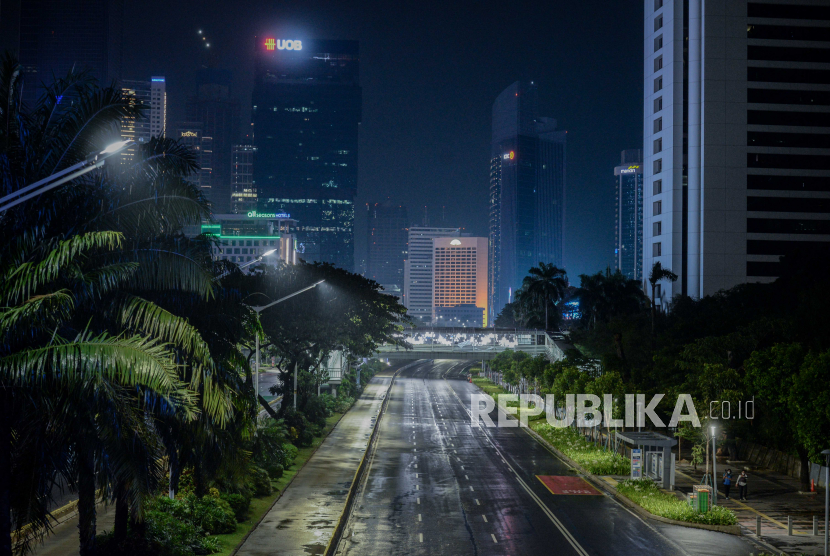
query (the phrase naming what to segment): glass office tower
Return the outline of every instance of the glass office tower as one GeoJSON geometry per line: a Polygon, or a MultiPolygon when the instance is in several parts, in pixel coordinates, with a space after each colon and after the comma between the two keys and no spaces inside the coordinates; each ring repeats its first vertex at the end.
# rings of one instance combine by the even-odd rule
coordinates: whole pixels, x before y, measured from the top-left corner
{"type": "Polygon", "coordinates": [[[354,200],[357,186],[358,126],[361,120],[362,92],[359,83],[358,41],[310,41],[264,37],[257,40],[257,66],[252,111],[254,142],[257,149],[253,169],[253,179],[257,186],[259,211],[287,213],[297,221],[298,255],[307,261],[327,262],[349,270],[354,268],[354,200]]]}
{"type": "Polygon", "coordinates": [[[538,116],[537,88],[534,83],[515,82],[499,95],[493,106],[493,128],[490,173],[489,311],[491,323],[520,286],[529,269],[541,262],[562,266],[562,241],[564,218],[565,180],[565,131],[556,131],[556,119],[538,116]]]}
{"type": "Polygon", "coordinates": [[[642,262],[643,230],[643,186],[642,153],[641,149],[629,149],[621,152],[621,165],[614,168],[615,184],[615,266],[629,279],[641,280],[643,276],[642,262]]]}

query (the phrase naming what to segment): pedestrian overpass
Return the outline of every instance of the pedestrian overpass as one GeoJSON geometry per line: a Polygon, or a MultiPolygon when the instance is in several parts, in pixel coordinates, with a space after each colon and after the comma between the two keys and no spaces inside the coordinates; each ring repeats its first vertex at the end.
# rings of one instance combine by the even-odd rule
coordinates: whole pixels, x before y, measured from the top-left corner
{"type": "Polygon", "coordinates": [[[509,350],[527,353],[532,357],[543,355],[551,362],[564,359],[567,351],[574,348],[561,333],[537,330],[505,329],[432,328],[424,329],[406,329],[402,334],[407,347],[395,345],[385,345],[378,349],[376,357],[393,360],[442,359],[484,361],[492,360],[500,353],[509,350]]]}

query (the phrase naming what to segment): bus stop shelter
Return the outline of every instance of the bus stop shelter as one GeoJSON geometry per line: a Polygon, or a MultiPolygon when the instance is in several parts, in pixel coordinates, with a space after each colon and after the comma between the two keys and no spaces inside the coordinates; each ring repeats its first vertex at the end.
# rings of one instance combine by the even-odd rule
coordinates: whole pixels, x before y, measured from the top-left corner
{"type": "Polygon", "coordinates": [[[677,444],[677,440],[673,438],[662,435],[653,431],[644,431],[642,432],[617,432],[616,437],[632,447],[639,448],[652,448],[650,451],[655,452],[662,448],[662,471],[660,475],[662,479],[662,488],[669,490],[672,486],[672,480],[673,472],[671,448],[677,444]]]}

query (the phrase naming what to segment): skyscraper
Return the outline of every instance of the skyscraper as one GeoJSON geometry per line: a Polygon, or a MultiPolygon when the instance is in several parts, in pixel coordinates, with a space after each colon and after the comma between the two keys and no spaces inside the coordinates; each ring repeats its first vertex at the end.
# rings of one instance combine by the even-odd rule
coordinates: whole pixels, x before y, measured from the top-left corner
{"type": "Polygon", "coordinates": [[[258,192],[259,211],[290,213],[298,222],[297,232],[300,256],[306,260],[328,262],[349,270],[354,268],[354,200],[357,186],[358,126],[361,120],[362,91],[359,82],[359,50],[357,41],[304,41],[265,37],[258,39],[256,79],[253,95],[253,129],[257,153],[253,170],[258,192]]]}
{"type": "Polygon", "coordinates": [[[490,172],[489,312],[487,321],[491,322],[520,286],[528,270],[540,262],[562,265],[562,244],[565,190],[565,132],[556,130],[556,120],[538,115],[538,93],[535,83],[515,82],[502,92],[493,105],[493,121],[490,172]]]}
{"type": "Polygon", "coordinates": [[[713,6],[702,0],[645,0],[645,29],[644,166],[645,172],[644,275],[657,261],[680,276],[676,283],[663,283],[659,302],[666,303],[676,293],[698,298],[744,282],[773,281],[780,271],[779,256],[800,251],[830,257],[830,162],[828,137],[830,96],[830,7],[815,2],[724,0],[713,6]]]}
{"type": "Polygon", "coordinates": [[[404,287],[404,262],[407,256],[407,248],[409,221],[406,208],[388,201],[381,203],[367,204],[367,254],[366,277],[375,281],[384,286],[387,291],[402,291],[404,287]]]}
{"type": "Polygon", "coordinates": [[[203,149],[203,160],[211,169],[209,174],[203,174],[203,178],[210,181],[201,185],[207,192],[215,213],[229,213],[231,204],[231,174],[232,146],[239,143],[240,129],[240,103],[231,96],[231,72],[215,70],[203,70],[199,75],[198,93],[187,100],[187,120],[201,123],[203,141],[210,144],[210,148],[203,149]]]}
{"type": "MultiPolygon", "coordinates": [[[[166,136],[167,102],[165,77],[161,76],[153,76],[149,81],[135,80],[122,80],[120,84],[123,97],[133,105],[142,107],[144,112],[138,117],[123,117],[121,124],[121,137],[125,140],[131,140],[137,143],[144,143],[149,141],[151,137],[166,136]]],[[[134,159],[136,147],[130,147],[120,155],[124,162],[134,159]]]]}
{"type": "Polygon", "coordinates": [[[189,176],[189,180],[199,187],[203,195],[209,199],[211,198],[211,180],[212,142],[211,138],[204,136],[201,122],[178,122],[173,136],[193,152],[200,167],[197,172],[189,176]]]}
{"type": "Polygon", "coordinates": [[[433,307],[432,320],[434,324],[446,326],[467,326],[482,327],[488,325],[488,297],[487,276],[488,238],[480,237],[440,237],[432,239],[433,247],[433,307]]]}
{"type": "Polygon", "coordinates": [[[83,2],[69,2],[57,0],[25,0],[21,3],[20,14],[19,58],[24,80],[23,93],[23,102],[30,106],[42,95],[41,82],[52,83],[53,76],[64,77],[73,68],[77,71],[87,70],[104,87],[120,77],[122,38],[123,0],[87,0],[83,2]]]}
{"type": "Polygon", "coordinates": [[[231,212],[235,214],[244,214],[257,209],[257,191],[253,179],[253,164],[256,148],[251,145],[233,145],[232,150],[231,175],[231,212]]]}
{"type": "Polygon", "coordinates": [[[445,237],[458,238],[461,234],[459,228],[446,228],[410,226],[408,234],[408,252],[404,270],[404,289],[403,304],[407,307],[409,316],[420,321],[424,324],[432,323],[433,309],[433,264],[434,248],[433,239],[445,237]]]}
{"type": "Polygon", "coordinates": [[[621,165],[614,168],[615,184],[615,266],[629,279],[641,280],[643,278],[642,267],[643,221],[643,191],[642,152],[639,148],[621,151],[621,165]]]}

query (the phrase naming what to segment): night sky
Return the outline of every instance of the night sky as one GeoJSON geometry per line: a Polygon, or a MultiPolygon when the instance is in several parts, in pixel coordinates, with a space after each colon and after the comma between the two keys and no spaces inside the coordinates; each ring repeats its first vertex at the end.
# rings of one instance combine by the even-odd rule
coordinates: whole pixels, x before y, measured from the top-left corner
{"type": "Polygon", "coordinates": [[[363,108],[360,141],[355,260],[360,262],[365,251],[365,203],[389,199],[408,208],[411,221],[420,222],[427,204],[431,225],[438,225],[459,226],[476,235],[487,236],[491,106],[497,95],[514,80],[532,80],[538,83],[541,114],[558,119],[560,129],[568,130],[566,209],[564,263],[572,282],[578,283],[578,275],[604,269],[613,259],[613,167],[619,164],[620,150],[642,146],[642,70],[643,3],[604,0],[477,2],[462,0],[385,2],[361,0],[345,2],[284,0],[280,1],[194,1],[144,0],[127,3],[122,77],[145,80],[151,75],[166,75],[170,124],[183,119],[185,98],[195,92],[196,69],[205,63],[234,71],[234,94],[243,106],[243,126],[248,125],[252,84],[254,36],[264,34],[293,39],[355,39],[360,41],[363,108]],[[197,30],[202,29],[210,42],[209,52],[198,39],[197,30]]]}

